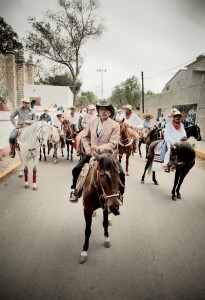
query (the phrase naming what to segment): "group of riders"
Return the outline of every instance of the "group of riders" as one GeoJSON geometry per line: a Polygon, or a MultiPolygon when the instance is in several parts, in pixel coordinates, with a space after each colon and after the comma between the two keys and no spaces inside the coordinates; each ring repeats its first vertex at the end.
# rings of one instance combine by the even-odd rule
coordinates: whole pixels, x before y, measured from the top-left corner
{"type": "MultiPolygon", "coordinates": [[[[92,104],[88,105],[86,109],[82,107],[80,111],[74,106],[69,107],[67,112],[63,112],[61,109],[57,110],[54,121],[50,117],[48,108],[45,108],[43,113],[40,117],[40,120],[53,123],[51,124],[60,130],[62,126],[62,121],[67,120],[72,125],[76,134],[76,147],[77,155],[80,155],[80,144],[83,145],[84,155],[74,168],[72,169],[73,181],[71,186],[70,201],[74,203],[78,201],[79,195],[76,186],[77,180],[84,164],[89,162],[94,151],[99,154],[106,153],[111,153],[117,148],[120,137],[120,122],[125,122],[129,129],[130,134],[133,138],[133,152],[137,152],[137,142],[142,135],[145,139],[147,134],[154,126],[158,126],[158,124],[153,125],[151,122],[153,116],[149,114],[143,114],[142,119],[133,111],[132,106],[128,104],[117,110],[110,104],[106,101],[102,100],[100,104],[94,105],[92,104]]],[[[164,132],[164,139],[166,143],[166,152],[163,165],[165,173],[170,171],[169,162],[171,144],[186,140],[186,132],[181,121],[186,118],[186,115],[174,108],[169,115],[164,132]]],[[[23,98],[22,101],[22,105],[13,112],[10,117],[11,121],[15,128],[12,131],[9,138],[10,148],[10,157],[15,157],[15,143],[19,130],[39,120],[39,118],[30,107],[30,99],[23,98]],[[18,117],[17,123],[14,117],[18,117]]],[[[119,176],[122,183],[120,186],[120,194],[121,200],[123,199],[125,179],[125,175],[120,163],[119,165],[119,176]]]]}

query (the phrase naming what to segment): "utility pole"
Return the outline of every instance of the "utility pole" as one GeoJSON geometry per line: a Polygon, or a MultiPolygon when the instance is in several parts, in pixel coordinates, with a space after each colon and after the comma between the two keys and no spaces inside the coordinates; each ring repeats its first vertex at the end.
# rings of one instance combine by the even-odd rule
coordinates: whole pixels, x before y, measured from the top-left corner
{"type": "Polygon", "coordinates": [[[142,113],[144,113],[144,82],[143,71],[141,72],[142,84],[142,113]]]}
{"type": "Polygon", "coordinates": [[[97,69],[97,72],[101,72],[101,104],[103,100],[103,72],[106,72],[108,70],[104,69],[97,69]]]}

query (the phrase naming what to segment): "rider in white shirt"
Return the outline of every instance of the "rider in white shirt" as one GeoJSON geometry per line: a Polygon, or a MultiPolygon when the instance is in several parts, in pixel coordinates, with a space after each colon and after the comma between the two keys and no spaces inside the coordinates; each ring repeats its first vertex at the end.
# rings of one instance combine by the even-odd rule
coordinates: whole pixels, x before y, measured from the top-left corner
{"type": "Polygon", "coordinates": [[[171,122],[167,123],[166,127],[165,128],[164,138],[167,143],[167,151],[165,155],[163,166],[165,172],[169,172],[170,171],[170,167],[168,165],[170,158],[170,150],[171,144],[177,143],[178,142],[183,141],[187,139],[186,132],[184,128],[184,126],[181,122],[183,118],[184,120],[186,117],[186,115],[177,110],[175,110],[175,111],[173,114],[173,118],[171,122]]]}
{"type": "Polygon", "coordinates": [[[143,128],[143,120],[140,119],[136,114],[132,112],[132,106],[128,104],[123,107],[123,108],[125,115],[125,117],[124,122],[133,130],[129,133],[131,133],[134,139],[133,144],[133,149],[136,154],[137,151],[137,141],[139,138],[139,134],[136,132],[137,128],[143,128]]]}
{"type": "Polygon", "coordinates": [[[78,132],[79,131],[78,124],[79,119],[79,115],[77,111],[77,108],[75,106],[71,106],[70,108],[69,106],[69,110],[65,115],[65,116],[69,122],[71,126],[72,124],[74,127],[75,132],[78,132]]]}

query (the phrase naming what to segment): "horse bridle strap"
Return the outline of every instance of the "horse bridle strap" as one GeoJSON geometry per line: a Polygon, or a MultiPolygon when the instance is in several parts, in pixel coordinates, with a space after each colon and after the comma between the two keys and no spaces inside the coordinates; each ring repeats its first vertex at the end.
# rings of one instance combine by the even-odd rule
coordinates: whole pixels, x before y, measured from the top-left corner
{"type": "Polygon", "coordinates": [[[104,189],[99,175],[99,171],[97,169],[97,182],[98,182],[103,193],[100,197],[103,197],[105,200],[112,197],[117,197],[115,196],[119,197],[119,193],[108,195],[106,193],[104,189]]]}

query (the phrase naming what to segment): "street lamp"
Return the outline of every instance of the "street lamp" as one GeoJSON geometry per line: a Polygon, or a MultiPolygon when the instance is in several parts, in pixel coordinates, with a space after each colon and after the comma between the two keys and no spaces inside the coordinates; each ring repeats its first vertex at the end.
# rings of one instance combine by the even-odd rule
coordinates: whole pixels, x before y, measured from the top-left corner
{"type": "Polygon", "coordinates": [[[101,72],[101,103],[103,100],[103,72],[106,72],[108,70],[106,69],[97,69],[97,72],[101,72]]]}

